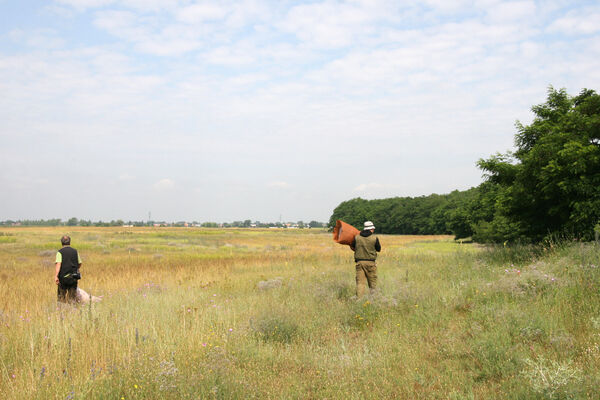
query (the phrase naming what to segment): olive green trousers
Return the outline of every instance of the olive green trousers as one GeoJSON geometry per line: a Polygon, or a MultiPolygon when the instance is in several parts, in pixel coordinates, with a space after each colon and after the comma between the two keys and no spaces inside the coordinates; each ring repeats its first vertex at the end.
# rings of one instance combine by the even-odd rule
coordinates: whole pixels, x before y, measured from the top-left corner
{"type": "Polygon", "coordinates": [[[375,290],[377,285],[377,269],[375,261],[358,261],[356,264],[356,293],[357,297],[361,297],[365,294],[367,283],[372,293],[375,290]]]}

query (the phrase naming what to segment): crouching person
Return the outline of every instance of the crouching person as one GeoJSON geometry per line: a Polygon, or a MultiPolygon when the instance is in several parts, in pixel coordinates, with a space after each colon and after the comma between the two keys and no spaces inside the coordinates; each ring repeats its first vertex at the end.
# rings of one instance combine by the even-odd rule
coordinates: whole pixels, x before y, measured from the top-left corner
{"type": "Polygon", "coordinates": [[[82,262],[77,250],[70,246],[70,237],[65,235],[61,239],[62,248],[56,253],[55,270],[55,275],[54,280],[58,288],[57,294],[59,302],[67,303],[78,302],[77,289],[78,278],[80,279],[79,269],[82,264],[82,262]]]}

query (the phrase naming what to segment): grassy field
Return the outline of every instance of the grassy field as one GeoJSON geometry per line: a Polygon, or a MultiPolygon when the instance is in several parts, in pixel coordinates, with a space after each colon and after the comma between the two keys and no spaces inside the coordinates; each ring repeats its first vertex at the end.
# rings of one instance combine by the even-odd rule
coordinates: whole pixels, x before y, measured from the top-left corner
{"type": "Polygon", "coordinates": [[[488,249],[470,244],[456,244],[447,236],[379,236],[384,250],[378,260],[380,291],[369,298],[355,299],[353,252],[332,242],[330,234],[320,230],[283,230],[156,228],[45,228],[1,228],[0,237],[0,399],[199,399],[257,398],[262,399],[599,399],[600,391],[600,245],[571,243],[544,248],[506,248],[488,249]],[[69,233],[83,260],[81,287],[92,294],[104,296],[101,303],[76,307],[57,307],[53,263],[61,234],[69,233]]]}

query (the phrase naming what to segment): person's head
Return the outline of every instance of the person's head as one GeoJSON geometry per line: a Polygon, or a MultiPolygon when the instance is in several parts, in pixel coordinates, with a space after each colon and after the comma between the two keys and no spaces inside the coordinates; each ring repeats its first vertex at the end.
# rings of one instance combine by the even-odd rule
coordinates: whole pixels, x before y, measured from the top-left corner
{"type": "Polygon", "coordinates": [[[370,221],[366,221],[364,224],[364,226],[363,230],[368,231],[372,231],[372,233],[375,229],[375,228],[374,224],[370,221]]]}
{"type": "Polygon", "coordinates": [[[71,240],[69,236],[65,235],[61,237],[61,244],[64,246],[70,245],[71,240]]]}

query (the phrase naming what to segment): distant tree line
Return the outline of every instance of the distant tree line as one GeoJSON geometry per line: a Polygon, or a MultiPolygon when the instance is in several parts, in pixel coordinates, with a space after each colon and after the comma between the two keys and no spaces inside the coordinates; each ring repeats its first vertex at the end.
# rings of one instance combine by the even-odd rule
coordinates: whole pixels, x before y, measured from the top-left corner
{"type": "Polygon", "coordinates": [[[438,234],[455,234],[460,237],[470,236],[469,224],[458,210],[461,205],[478,196],[479,188],[473,188],[466,191],[454,191],[449,194],[442,195],[436,194],[418,197],[400,197],[372,200],[357,198],[343,202],[335,208],[329,224],[332,228],[339,219],[361,229],[363,222],[369,220],[373,222],[378,232],[382,233],[419,235],[438,234]]]}
{"type": "Polygon", "coordinates": [[[85,220],[86,219],[70,218],[69,220],[65,221],[59,218],[44,220],[45,219],[34,220],[10,220],[0,221],[0,226],[107,226],[121,226],[125,225],[140,226],[151,226],[151,223],[145,222],[125,222],[122,220],[111,220],[110,222],[85,220]]]}
{"type": "Polygon", "coordinates": [[[379,232],[402,234],[454,234],[456,238],[471,237],[478,242],[538,242],[552,237],[591,240],[600,228],[600,96],[593,90],[583,89],[578,96],[569,96],[564,89],[556,90],[550,86],[546,103],[531,107],[535,117],[531,125],[516,124],[515,152],[499,153],[487,159],[479,159],[478,166],[484,173],[484,182],[477,187],[464,191],[455,191],[449,194],[417,197],[400,197],[377,200],[354,199],[343,202],[335,208],[329,222],[331,228],[338,218],[359,228],[365,220],[373,221],[379,232]]]}
{"type": "Polygon", "coordinates": [[[18,220],[10,220],[0,221],[0,226],[95,226],[99,227],[124,226],[133,226],[137,227],[148,226],[196,227],[213,228],[248,228],[252,227],[263,228],[269,228],[273,227],[280,228],[323,228],[327,226],[326,223],[313,220],[307,223],[302,221],[294,222],[265,222],[246,220],[220,223],[214,222],[199,222],[195,221],[191,222],[181,221],[176,222],[156,221],[126,221],[119,219],[108,222],[102,221],[95,221],[80,219],[73,217],[64,222],[62,219],[18,220]]]}

